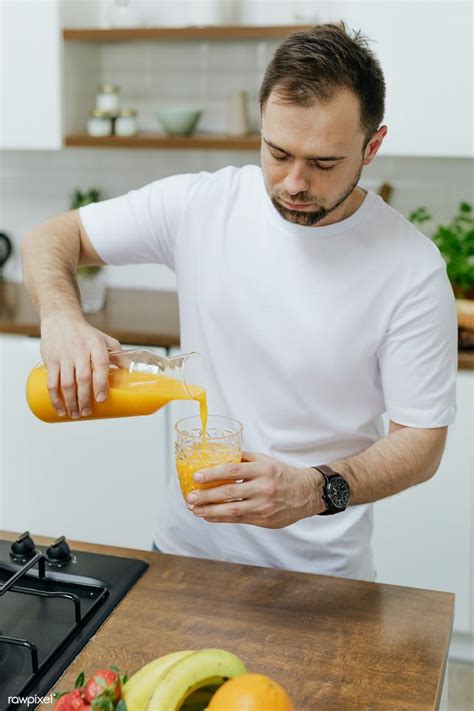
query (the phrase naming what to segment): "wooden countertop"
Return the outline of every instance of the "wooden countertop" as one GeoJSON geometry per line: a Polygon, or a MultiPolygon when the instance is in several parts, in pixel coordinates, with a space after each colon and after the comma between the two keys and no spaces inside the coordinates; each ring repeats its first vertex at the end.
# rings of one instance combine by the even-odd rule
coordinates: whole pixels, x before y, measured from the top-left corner
{"type": "MultiPolygon", "coordinates": [[[[98,313],[85,315],[87,319],[93,326],[124,343],[165,347],[179,346],[179,322],[178,299],[176,293],[154,290],[116,289],[108,288],[106,307],[98,313]]],[[[40,336],[39,321],[30,298],[23,284],[0,281],[0,333],[19,334],[34,336],[40,336]]]]}
{"type": "MultiPolygon", "coordinates": [[[[424,711],[438,708],[446,665],[454,612],[454,594],[299,573],[73,542],[74,549],[140,558],[150,562],[150,567],[83,650],[53,689],[62,691],[73,689],[75,679],[82,670],[88,675],[112,662],[131,675],[148,661],[163,654],[186,648],[221,647],[239,655],[251,671],[268,674],[287,688],[298,711],[357,709],[424,711]]],[[[0,531],[1,538],[13,539],[16,534],[0,531]]],[[[34,536],[38,544],[47,543],[50,539],[34,536]]]]}
{"type": "MultiPolygon", "coordinates": [[[[105,308],[99,313],[86,315],[87,319],[93,326],[124,343],[168,348],[179,345],[179,321],[178,298],[176,293],[153,290],[117,289],[109,288],[105,308]]],[[[23,284],[0,281],[0,333],[40,336],[39,321],[30,299],[23,284]]],[[[459,369],[474,370],[474,351],[459,351],[459,369]]]]}

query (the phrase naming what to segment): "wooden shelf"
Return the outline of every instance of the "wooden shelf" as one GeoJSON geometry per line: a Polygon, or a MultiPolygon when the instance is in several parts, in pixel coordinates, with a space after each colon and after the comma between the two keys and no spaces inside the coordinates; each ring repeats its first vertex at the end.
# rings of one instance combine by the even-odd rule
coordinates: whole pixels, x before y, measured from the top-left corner
{"type": "Polygon", "coordinates": [[[312,25],[251,26],[233,25],[213,26],[163,27],[152,27],[121,29],[80,28],[63,29],[64,40],[73,41],[106,41],[110,42],[121,41],[152,40],[218,40],[231,39],[235,40],[270,39],[281,39],[296,31],[307,29],[312,25]]]}
{"type": "Polygon", "coordinates": [[[260,134],[244,136],[234,136],[214,134],[196,134],[189,136],[174,136],[156,133],[141,133],[136,136],[128,137],[119,136],[93,137],[86,134],[74,134],[66,135],[64,141],[65,146],[72,147],[119,148],[128,148],[185,149],[252,150],[258,150],[260,146],[260,134]]]}

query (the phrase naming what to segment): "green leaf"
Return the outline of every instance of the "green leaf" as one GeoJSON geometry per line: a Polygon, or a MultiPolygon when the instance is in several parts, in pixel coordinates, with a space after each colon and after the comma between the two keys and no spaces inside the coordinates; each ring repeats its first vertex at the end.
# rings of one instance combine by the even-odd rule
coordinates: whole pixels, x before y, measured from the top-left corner
{"type": "Polygon", "coordinates": [[[83,687],[85,679],[85,675],[83,671],[78,675],[78,676],[75,682],[75,689],[77,689],[83,687]]]}
{"type": "Polygon", "coordinates": [[[409,217],[409,221],[415,224],[421,224],[433,218],[432,217],[425,207],[421,207],[411,213],[409,217]]]}
{"type": "Polygon", "coordinates": [[[128,673],[126,673],[121,677],[121,681],[122,685],[125,685],[128,679],[128,673]]]}
{"type": "MultiPolygon", "coordinates": [[[[460,292],[465,293],[474,288],[474,230],[473,207],[470,203],[463,201],[458,206],[457,212],[448,224],[438,225],[432,236],[433,241],[439,249],[447,265],[448,276],[452,284],[457,287],[460,292]]],[[[425,208],[420,208],[411,214],[419,224],[422,221],[425,213],[425,208]]]]}
{"type": "Polygon", "coordinates": [[[70,692],[65,691],[63,692],[53,692],[53,697],[54,699],[58,699],[63,696],[69,693],[70,692]]]}
{"type": "Polygon", "coordinates": [[[113,665],[109,665],[109,669],[110,669],[118,674],[119,674],[119,668],[118,670],[117,666],[113,665]]]}
{"type": "Polygon", "coordinates": [[[106,681],[100,675],[96,675],[95,677],[94,675],[94,680],[97,684],[99,686],[104,689],[106,689],[108,685],[106,681]]]}
{"type": "Polygon", "coordinates": [[[94,275],[98,273],[102,270],[102,266],[81,265],[76,268],[76,274],[78,275],[89,276],[94,275]]]}
{"type": "Polygon", "coordinates": [[[116,711],[127,711],[127,708],[125,700],[121,699],[117,702],[116,709],[116,711]]]}
{"type": "Polygon", "coordinates": [[[111,698],[105,695],[101,695],[97,697],[92,701],[91,708],[95,711],[114,711],[114,704],[111,698]]]}
{"type": "Polygon", "coordinates": [[[71,209],[76,209],[85,205],[95,202],[99,201],[101,198],[100,190],[96,188],[92,188],[87,191],[83,193],[80,190],[76,189],[73,194],[71,201],[71,209]]]}

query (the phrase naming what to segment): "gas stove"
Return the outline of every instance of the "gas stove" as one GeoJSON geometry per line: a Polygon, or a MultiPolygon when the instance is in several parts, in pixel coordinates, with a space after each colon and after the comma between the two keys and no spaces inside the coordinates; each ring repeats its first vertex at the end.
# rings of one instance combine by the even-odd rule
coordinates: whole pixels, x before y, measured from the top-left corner
{"type": "Polygon", "coordinates": [[[58,679],[148,566],[146,562],[140,560],[71,550],[64,536],[52,541],[50,546],[37,546],[29,533],[25,532],[13,542],[0,539],[0,711],[21,711],[34,708],[38,703],[31,699],[44,697],[58,679]]]}

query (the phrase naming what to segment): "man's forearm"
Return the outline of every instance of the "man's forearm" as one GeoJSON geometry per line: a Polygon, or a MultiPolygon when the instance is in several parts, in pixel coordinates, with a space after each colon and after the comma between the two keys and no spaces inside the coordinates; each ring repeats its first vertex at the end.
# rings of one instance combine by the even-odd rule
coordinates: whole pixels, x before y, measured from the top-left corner
{"type": "Polygon", "coordinates": [[[74,222],[67,213],[35,228],[26,235],[22,243],[22,257],[24,281],[41,320],[51,315],[62,313],[83,319],[75,273],[80,254],[80,242],[74,222]]]}
{"type": "MultiPolygon", "coordinates": [[[[440,462],[446,439],[447,428],[419,429],[404,427],[389,434],[362,452],[347,458],[328,463],[348,481],[351,491],[350,505],[369,503],[392,495],[412,486],[427,480],[436,472],[440,462]]],[[[320,513],[324,508],[320,496],[322,485],[321,481],[313,508],[315,513],[320,513]]]]}

